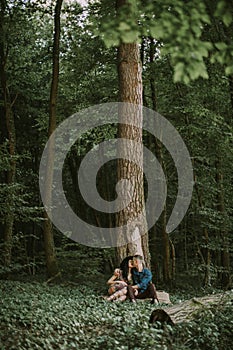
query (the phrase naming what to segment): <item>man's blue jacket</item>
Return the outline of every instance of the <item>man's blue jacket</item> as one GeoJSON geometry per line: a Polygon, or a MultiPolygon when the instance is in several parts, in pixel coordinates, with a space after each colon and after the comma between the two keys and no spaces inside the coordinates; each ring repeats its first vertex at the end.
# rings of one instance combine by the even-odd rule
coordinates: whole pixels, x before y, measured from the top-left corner
{"type": "Polygon", "coordinates": [[[138,285],[140,293],[145,291],[147,288],[149,284],[152,280],[152,274],[150,270],[146,268],[143,269],[142,272],[137,271],[135,268],[133,269],[132,270],[132,274],[134,285],[138,285]]]}

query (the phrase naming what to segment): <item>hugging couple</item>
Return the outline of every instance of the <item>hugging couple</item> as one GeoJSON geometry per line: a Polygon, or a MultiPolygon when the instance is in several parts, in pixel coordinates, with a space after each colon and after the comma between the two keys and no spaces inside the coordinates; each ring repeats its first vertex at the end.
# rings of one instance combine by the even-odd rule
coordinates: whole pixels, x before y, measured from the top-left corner
{"type": "Polygon", "coordinates": [[[157,303],[159,302],[154,284],[152,282],[152,274],[150,270],[144,267],[144,263],[142,255],[135,255],[127,257],[121,262],[120,267],[115,269],[113,276],[106,283],[110,286],[108,292],[110,296],[106,299],[109,301],[123,301],[128,298],[131,302],[136,302],[136,299],[141,299],[152,298],[151,303],[157,303]]]}

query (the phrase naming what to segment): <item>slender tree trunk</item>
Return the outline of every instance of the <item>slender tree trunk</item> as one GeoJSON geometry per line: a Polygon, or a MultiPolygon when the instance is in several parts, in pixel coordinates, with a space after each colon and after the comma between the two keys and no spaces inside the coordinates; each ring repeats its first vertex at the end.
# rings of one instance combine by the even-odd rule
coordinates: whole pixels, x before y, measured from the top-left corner
{"type": "MultiPolygon", "coordinates": [[[[48,137],[52,134],[56,127],[56,111],[59,73],[59,56],[60,34],[60,18],[61,8],[63,0],[57,0],[56,2],[54,20],[54,32],[53,55],[53,72],[51,88],[50,95],[49,122],[48,137]]],[[[53,228],[52,223],[49,218],[47,213],[45,210],[44,215],[45,220],[44,223],[44,231],[45,253],[46,257],[47,273],[49,278],[57,276],[59,273],[58,265],[56,257],[54,241],[53,228]]],[[[51,193],[53,177],[53,168],[54,162],[53,145],[51,142],[49,151],[48,149],[49,160],[47,169],[46,176],[45,192],[47,197],[46,202],[47,204],[51,204],[51,193]]]]}
{"type": "MultiPolygon", "coordinates": [[[[211,284],[210,268],[211,262],[211,256],[209,246],[209,235],[208,231],[206,227],[203,228],[203,233],[205,248],[203,252],[202,251],[199,244],[196,234],[195,233],[195,238],[196,242],[197,252],[202,262],[205,267],[205,272],[203,281],[203,285],[206,286],[210,286],[211,284]]],[[[197,194],[198,204],[200,208],[204,208],[204,206],[201,194],[199,190],[195,176],[194,175],[195,181],[195,189],[197,194]]]]}
{"type": "Polygon", "coordinates": [[[0,5],[0,37],[1,35],[0,44],[0,76],[3,99],[3,106],[5,117],[5,123],[7,132],[8,144],[9,158],[10,160],[9,167],[6,174],[6,181],[8,188],[7,195],[5,201],[7,212],[4,222],[4,265],[8,267],[11,263],[11,257],[12,243],[14,220],[14,213],[13,209],[14,205],[14,196],[12,186],[15,182],[16,168],[15,152],[16,142],[16,138],[14,118],[13,109],[12,111],[13,104],[8,86],[7,79],[6,65],[7,61],[8,52],[5,41],[4,28],[6,1],[1,0],[0,5]]]}
{"type": "Polygon", "coordinates": [[[204,228],[203,233],[204,233],[205,245],[206,246],[205,253],[205,273],[203,283],[204,286],[210,286],[211,284],[210,268],[211,264],[211,257],[210,250],[208,246],[209,246],[209,236],[207,228],[204,228]]]}
{"type": "MultiPolygon", "coordinates": [[[[161,220],[161,234],[163,250],[163,278],[166,283],[170,282],[175,272],[175,249],[172,243],[169,238],[169,236],[166,230],[167,217],[166,204],[165,204],[162,212],[160,222],[161,220]],[[172,256],[172,261],[170,260],[172,256]],[[172,247],[172,252],[171,250],[172,247]]],[[[155,78],[153,70],[153,66],[155,57],[155,43],[153,37],[150,40],[150,68],[151,66],[150,78],[151,98],[153,110],[157,112],[157,106],[156,85],[155,78]]],[[[154,151],[158,160],[162,167],[164,174],[166,174],[165,164],[163,156],[162,148],[158,141],[154,137],[154,151]]]]}
{"type": "MultiPolygon", "coordinates": [[[[110,178],[111,171],[105,171],[105,176],[103,173],[100,179],[100,184],[101,192],[104,197],[105,200],[110,200],[111,193],[110,190],[111,176],[110,178]]],[[[112,213],[107,214],[109,215],[104,215],[103,218],[103,224],[101,223],[102,227],[104,225],[109,228],[110,237],[112,237],[112,232],[111,228],[114,227],[113,217],[112,213]]],[[[101,163],[105,160],[103,159],[102,159],[101,163]]],[[[103,155],[105,151],[103,151],[102,157],[103,155]]]]}
{"type": "Polygon", "coordinates": [[[77,155],[76,151],[75,151],[71,149],[71,151],[68,157],[68,167],[72,182],[72,189],[74,196],[74,210],[76,214],[80,213],[83,206],[81,205],[80,204],[80,194],[78,190],[79,186],[78,185],[78,169],[81,162],[81,158],[77,155]]]}
{"type": "MultiPolygon", "coordinates": [[[[133,158],[130,153],[136,151],[124,146],[118,148],[118,154],[120,158],[118,161],[118,182],[122,179],[126,179],[130,181],[134,192],[133,199],[129,205],[124,207],[125,208],[116,214],[116,224],[119,228],[130,222],[134,222],[131,232],[124,232],[121,230],[119,236],[119,245],[125,235],[133,238],[129,244],[120,246],[117,249],[118,260],[121,260],[128,255],[133,255],[137,253],[143,254],[146,265],[150,267],[150,261],[148,245],[148,237],[144,198],[143,172],[142,168],[143,162],[142,131],[143,116],[142,113],[142,71],[139,46],[135,43],[120,43],[118,50],[118,67],[119,89],[119,98],[120,102],[125,102],[137,105],[134,109],[133,113],[125,106],[122,107],[119,114],[118,138],[122,138],[135,141],[141,145],[141,149],[136,155],[138,166],[125,158],[133,158]],[[138,127],[127,124],[124,124],[128,122],[135,121],[138,127]],[[143,219],[139,221],[137,218],[139,214],[142,214],[143,219]]],[[[117,8],[119,12],[121,6],[127,3],[127,0],[117,0],[117,8]]],[[[125,195],[127,192],[127,188],[125,188],[125,195]]]]}
{"type": "MultiPolygon", "coordinates": [[[[232,113],[233,111],[233,75],[231,75],[228,77],[229,85],[229,90],[231,103],[232,113]]],[[[231,123],[233,119],[233,118],[231,118],[231,123]]]]}
{"type": "Polygon", "coordinates": [[[184,221],[184,227],[182,230],[182,225],[180,225],[180,235],[184,235],[184,268],[186,272],[188,271],[189,267],[188,257],[188,253],[187,236],[187,218],[185,218],[184,221]]]}
{"type": "MultiPolygon", "coordinates": [[[[220,256],[220,267],[222,271],[219,274],[219,279],[223,287],[230,287],[231,283],[230,274],[230,257],[228,236],[225,227],[224,223],[223,222],[222,227],[222,228],[219,234],[220,234],[220,242],[222,243],[221,248],[219,252],[220,256]]],[[[217,209],[222,216],[224,217],[225,211],[224,199],[223,186],[223,175],[221,169],[222,168],[221,163],[221,159],[219,156],[216,160],[215,164],[216,168],[216,179],[218,191],[217,194],[217,209]]]]}

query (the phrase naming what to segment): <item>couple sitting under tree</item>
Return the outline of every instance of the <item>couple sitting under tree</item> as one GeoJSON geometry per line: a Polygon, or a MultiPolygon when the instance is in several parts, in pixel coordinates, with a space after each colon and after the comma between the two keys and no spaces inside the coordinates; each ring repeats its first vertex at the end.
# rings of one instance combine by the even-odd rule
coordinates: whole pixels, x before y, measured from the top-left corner
{"type": "Polygon", "coordinates": [[[152,299],[151,303],[155,303],[158,302],[158,299],[155,286],[152,282],[152,274],[150,270],[144,267],[143,257],[139,255],[131,256],[124,259],[121,263],[119,268],[115,269],[112,277],[108,280],[107,284],[110,286],[108,291],[110,295],[106,300],[113,301],[122,301],[129,297],[131,302],[136,302],[136,299],[141,299],[150,298],[152,299]]]}

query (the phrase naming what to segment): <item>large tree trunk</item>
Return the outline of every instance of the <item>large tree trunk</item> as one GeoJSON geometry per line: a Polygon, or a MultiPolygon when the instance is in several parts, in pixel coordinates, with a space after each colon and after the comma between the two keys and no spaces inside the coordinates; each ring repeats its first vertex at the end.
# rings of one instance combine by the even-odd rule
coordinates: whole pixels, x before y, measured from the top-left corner
{"type": "MultiPolygon", "coordinates": [[[[53,74],[50,95],[49,123],[48,137],[52,134],[56,127],[56,104],[58,87],[59,69],[59,55],[60,33],[60,18],[61,8],[63,0],[57,0],[55,8],[54,23],[54,32],[53,55],[53,74]]],[[[55,251],[53,231],[53,227],[51,222],[46,211],[44,213],[44,235],[45,249],[47,272],[49,278],[57,276],[59,272],[55,251]]],[[[46,202],[48,206],[52,205],[51,200],[52,200],[51,195],[53,176],[53,168],[54,162],[53,145],[51,141],[48,151],[48,165],[46,171],[45,194],[46,192],[46,202]]]]}
{"type": "MultiPolygon", "coordinates": [[[[135,152],[135,150],[131,149],[123,145],[117,149],[119,158],[118,163],[118,182],[122,179],[126,179],[130,181],[131,185],[134,190],[133,199],[129,205],[116,214],[116,225],[120,227],[130,222],[135,222],[130,228],[131,232],[126,232],[122,229],[119,235],[119,246],[117,249],[118,260],[121,260],[128,255],[132,255],[138,253],[143,255],[146,265],[150,266],[149,252],[148,247],[148,241],[147,224],[145,212],[144,196],[143,173],[143,148],[133,157],[131,156],[130,152],[135,152]],[[129,244],[120,246],[121,240],[126,235],[133,238],[129,244]],[[137,165],[126,159],[136,158],[137,165]],[[142,214],[142,220],[137,220],[138,214],[142,214]]],[[[118,67],[119,89],[119,98],[120,102],[125,102],[137,105],[133,110],[126,105],[123,105],[119,112],[119,117],[118,138],[123,138],[138,142],[142,147],[142,125],[143,121],[142,108],[142,71],[139,46],[135,43],[120,43],[118,50],[118,67]],[[137,127],[127,124],[127,122],[136,122],[137,127]]],[[[117,0],[117,10],[128,1],[125,0],[117,0]]],[[[127,185],[124,189],[124,194],[127,194],[127,185]]]]}
{"type": "Polygon", "coordinates": [[[9,166],[6,173],[6,182],[8,186],[7,197],[6,195],[5,204],[7,209],[7,213],[4,220],[4,265],[8,267],[11,263],[11,258],[12,242],[14,219],[14,214],[13,210],[14,206],[14,195],[12,187],[15,181],[16,167],[15,153],[16,139],[15,127],[13,110],[12,109],[14,102],[11,101],[11,97],[7,82],[7,74],[6,70],[7,56],[7,49],[4,40],[4,19],[5,15],[6,1],[1,0],[0,5],[0,34],[1,38],[0,43],[0,74],[1,84],[3,99],[3,106],[5,117],[5,122],[7,134],[8,143],[9,159],[10,159],[9,166]]]}

